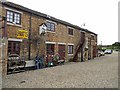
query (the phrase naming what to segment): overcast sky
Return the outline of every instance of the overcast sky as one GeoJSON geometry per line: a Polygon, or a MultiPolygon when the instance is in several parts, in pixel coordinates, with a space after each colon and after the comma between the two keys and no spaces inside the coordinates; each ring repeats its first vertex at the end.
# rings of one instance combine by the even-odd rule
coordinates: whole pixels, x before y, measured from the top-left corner
{"type": "Polygon", "coordinates": [[[98,34],[98,44],[101,44],[101,40],[103,45],[113,44],[113,43],[118,41],[118,1],[120,0],[7,0],[21,5],[40,12],[43,13],[47,14],[54,17],[68,22],[74,24],[78,26],[81,26],[84,22],[85,24],[86,25],[81,27],[89,30],[98,34]]]}

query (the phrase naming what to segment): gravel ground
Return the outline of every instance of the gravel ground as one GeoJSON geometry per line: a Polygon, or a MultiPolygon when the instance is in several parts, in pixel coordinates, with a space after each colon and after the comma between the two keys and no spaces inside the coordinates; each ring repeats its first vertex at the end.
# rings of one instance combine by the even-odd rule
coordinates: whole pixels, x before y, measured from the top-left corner
{"type": "Polygon", "coordinates": [[[76,62],[78,63],[71,62],[71,63],[59,66],[48,68],[36,70],[28,71],[20,73],[8,75],[4,78],[3,79],[3,88],[118,88],[118,55],[116,52],[112,54],[100,57],[95,58],[94,60],[90,60],[85,62],[76,62]]]}
{"type": "Polygon", "coordinates": [[[2,89],[2,65],[0,61],[0,90],[2,89]]]}

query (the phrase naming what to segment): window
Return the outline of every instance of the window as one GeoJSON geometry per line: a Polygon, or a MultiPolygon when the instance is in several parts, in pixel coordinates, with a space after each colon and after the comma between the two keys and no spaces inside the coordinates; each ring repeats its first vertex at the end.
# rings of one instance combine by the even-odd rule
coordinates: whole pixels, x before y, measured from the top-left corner
{"type": "Polygon", "coordinates": [[[20,22],[20,14],[16,13],[14,14],[15,16],[14,15],[14,20],[18,25],[20,22]]]}
{"type": "Polygon", "coordinates": [[[13,12],[7,11],[7,21],[9,22],[13,22],[13,12]]]}
{"type": "Polygon", "coordinates": [[[91,36],[91,40],[94,40],[94,36],[92,34],[91,36]]]}
{"type": "Polygon", "coordinates": [[[54,55],[54,44],[47,44],[47,54],[54,55]]]}
{"type": "Polygon", "coordinates": [[[51,22],[47,22],[46,26],[47,24],[47,30],[50,31],[55,31],[55,24],[51,22]]]}
{"type": "Polygon", "coordinates": [[[68,54],[73,54],[73,45],[68,45],[68,54]]]}
{"type": "Polygon", "coordinates": [[[21,25],[21,14],[19,13],[8,10],[7,11],[7,21],[11,23],[15,22],[13,23],[17,24],[21,25]]]}
{"type": "Polygon", "coordinates": [[[73,35],[73,29],[72,28],[68,28],[68,33],[69,35],[73,35]]]}
{"type": "Polygon", "coordinates": [[[8,44],[8,53],[11,54],[18,54],[19,56],[20,52],[20,42],[15,41],[17,42],[13,41],[9,41],[8,44]]]}

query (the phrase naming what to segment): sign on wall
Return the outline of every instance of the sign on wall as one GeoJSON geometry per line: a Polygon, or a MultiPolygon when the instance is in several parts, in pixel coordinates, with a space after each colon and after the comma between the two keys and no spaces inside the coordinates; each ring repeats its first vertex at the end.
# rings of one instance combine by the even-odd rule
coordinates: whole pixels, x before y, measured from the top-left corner
{"type": "Polygon", "coordinates": [[[17,34],[17,38],[24,39],[28,39],[28,31],[26,30],[18,30],[17,34]]]}
{"type": "Polygon", "coordinates": [[[47,29],[47,25],[44,23],[42,23],[39,28],[39,34],[42,34],[43,33],[44,35],[47,29]]]}

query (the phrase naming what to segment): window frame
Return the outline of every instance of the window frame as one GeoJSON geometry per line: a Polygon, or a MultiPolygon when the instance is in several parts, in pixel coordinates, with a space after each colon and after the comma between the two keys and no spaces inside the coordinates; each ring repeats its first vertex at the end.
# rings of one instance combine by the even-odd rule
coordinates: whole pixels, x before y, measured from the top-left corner
{"type": "Polygon", "coordinates": [[[55,32],[55,23],[53,22],[47,21],[46,23],[47,27],[47,31],[55,32]],[[49,28],[48,26],[49,23],[49,28]],[[52,27],[52,25],[53,25],[53,26],[52,27]]]}
{"type": "Polygon", "coordinates": [[[55,49],[55,44],[46,44],[46,53],[52,55],[54,55],[55,49]]]}
{"type": "Polygon", "coordinates": [[[91,35],[91,40],[95,40],[95,39],[94,35],[91,35]]]}
{"type": "Polygon", "coordinates": [[[11,23],[15,22],[15,24],[20,25],[21,25],[21,13],[10,10],[6,10],[6,12],[7,22],[11,23]],[[12,20],[11,22],[10,19],[10,15],[8,15],[8,11],[9,13],[13,13],[11,17],[13,18],[11,18],[12,20]],[[17,16],[16,17],[16,15],[17,15],[17,16]],[[19,16],[19,17],[18,18],[18,16],[19,16]],[[15,20],[15,18],[16,18],[16,19],[15,20]]]}
{"type": "Polygon", "coordinates": [[[68,54],[73,54],[73,49],[74,45],[68,45],[68,54]],[[71,47],[73,48],[70,48],[71,47]]]}
{"type": "Polygon", "coordinates": [[[73,36],[74,34],[74,29],[69,27],[68,28],[68,35],[69,35],[73,36]],[[70,30],[72,30],[72,34],[71,31],[70,30]]]}
{"type": "Polygon", "coordinates": [[[7,21],[8,22],[12,23],[13,21],[13,12],[10,11],[8,9],[6,13],[7,21]],[[8,13],[9,12],[9,15],[8,13]],[[11,14],[12,13],[12,16],[11,14]],[[12,20],[12,21],[11,22],[11,20],[12,20]]]}
{"type": "Polygon", "coordinates": [[[16,54],[20,55],[20,42],[18,41],[8,41],[8,54],[16,54]]]}

